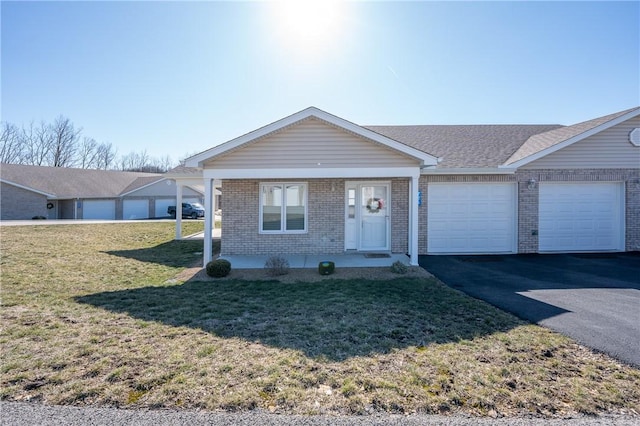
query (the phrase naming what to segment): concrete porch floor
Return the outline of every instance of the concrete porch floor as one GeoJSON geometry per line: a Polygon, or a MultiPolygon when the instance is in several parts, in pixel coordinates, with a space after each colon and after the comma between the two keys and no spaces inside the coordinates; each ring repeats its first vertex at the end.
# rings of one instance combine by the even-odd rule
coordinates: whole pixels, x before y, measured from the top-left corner
{"type": "MultiPolygon", "coordinates": [[[[290,268],[317,268],[319,263],[323,261],[334,261],[336,268],[380,267],[387,267],[398,260],[408,265],[410,260],[408,256],[403,254],[389,254],[389,257],[366,258],[364,253],[345,253],[343,254],[313,255],[281,255],[289,262],[290,268]]],[[[262,269],[269,256],[220,256],[220,258],[228,260],[232,264],[232,268],[239,269],[262,269]]]]}
{"type": "MultiPolygon", "coordinates": [[[[334,261],[336,268],[379,267],[388,267],[398,260],[409,266],[410,262],[410,257],[404,254],[389,254],[388,257],[366,257],[366,253],[360,252],[348,252],[350,253],[319,255],[281,255],[289,262],[290,268],[317,268],[319,263],[323,261],[334,261]]],[[[263,269],[269,255],[242,255],[224,256],[219,257],[225,259],[231,262],[233,268],[240,269],[263,269]]],[[[204,240],[204,232],[183,237],[183,240],[204,240]]],[[[220,239],[221,230],[218,228],[213,230],[213,239],[220,239]]]]}

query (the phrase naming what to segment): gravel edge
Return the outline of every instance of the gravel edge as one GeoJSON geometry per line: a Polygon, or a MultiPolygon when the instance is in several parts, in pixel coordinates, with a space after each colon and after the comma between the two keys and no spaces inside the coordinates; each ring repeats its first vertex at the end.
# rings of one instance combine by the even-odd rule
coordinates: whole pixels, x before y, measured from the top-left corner
{"type": "Polygon", "coordinates": [[[228,412],[214,412],[191,410],[140,410],[97,407],[58,406],[18,402],[0,402],[0,420],[2,425],[40,425],[44,426],[119,425],[159,426],[188,425],[302,425],[316,426],[343,425],[367,426],[382,425],[447,425],[456,426],[479,425],[512,425],[516,426],[531,425],[591,425],[611,425],[624,426],[639,425],[640,416],[612,415],[605,415],[594,417],[581,416],[563,419],[549,419],[532,417],[480,418],[466,416],[414,415],[388,415],[384,414],[368,416],[310,416],[273,414],[259,410],[232,413],[228,412]]]}

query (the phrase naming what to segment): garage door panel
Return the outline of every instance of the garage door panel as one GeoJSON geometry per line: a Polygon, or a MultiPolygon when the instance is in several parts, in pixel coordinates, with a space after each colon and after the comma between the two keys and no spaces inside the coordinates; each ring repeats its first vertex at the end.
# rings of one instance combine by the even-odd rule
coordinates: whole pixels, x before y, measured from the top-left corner
{"type": "Polygon", "coordinates": [[[544,252],[605,251],[622,250],[624,245],[623,237],[624,233],[622,215],[623,209],[622,184],[606,182],[587,183],[541,183],[539,195],[539,251],[544,252]]]}
{"type": "Polygon", "coordinates": [[[149,201],[146,199],[141,199],[131,200],[125,199],[123,202],[123,219],[127,220],[144,219],[149,218],[149,201]]]}
{"type": "Polygon", "coordinates": [[[473,184],[430,184],[428,191],[428,253],[502,253],[515,251],[515,185],[510,183],[475,183],[473,184]]]}
{"type": "Polygon", "coordinates": [[[115,220],[115,200],[85,200],[82,204],[82,215],[83,219],[94,219],[115,220]]]}

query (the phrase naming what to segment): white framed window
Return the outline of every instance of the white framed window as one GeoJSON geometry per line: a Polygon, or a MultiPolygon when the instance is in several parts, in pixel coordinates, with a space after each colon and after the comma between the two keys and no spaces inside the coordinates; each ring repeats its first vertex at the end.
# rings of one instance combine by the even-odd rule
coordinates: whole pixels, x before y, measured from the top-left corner
{"type": "Polygon", "coordinates": [[[294,233],[307,233],[307,227],[308,218],[307,207],[307,183],[268,182],[270,183],[260,183],[260,220],[259,229],[260,233],[271,234],[294,233]]]}

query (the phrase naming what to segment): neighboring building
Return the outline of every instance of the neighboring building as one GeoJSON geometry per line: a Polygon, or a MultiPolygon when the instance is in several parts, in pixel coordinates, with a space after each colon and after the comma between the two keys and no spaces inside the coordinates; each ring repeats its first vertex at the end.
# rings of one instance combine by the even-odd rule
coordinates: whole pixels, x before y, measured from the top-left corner
{"type": "MultiPolygon", "coordinates": [[[[222,255],[289,254],[326,254],[360,251],[407,253],[415,265],[419,254],[461,254],[626,251],[640,250],[640,107],[570,126],[548,125],[381,126],[362,127],[312,107],[189,158],[185,166],[198,168],[204,183],[208,225],[212,225],[212,181],[220,179],[225,197],[225,213],[222,219],[222,255]]],[[[204,244],[204,261],[211,259],[211,244],[204,244]]],[[[205,226],[205,242],[211,235],[211,226],[205,226]]]]}
{"type": "MultiPolygon", "coordinates": [[[[176,204],[176,186],[174,181],[159,174],[35,166],[8,164],[0,164],[0,220],[32,219],[37,216],[53,219],[137,219],[168,217],[167,206],[176,204]]],[[[202,192],[188,186],[184,191],[184,201],[202,202],[202,192]]]]}

